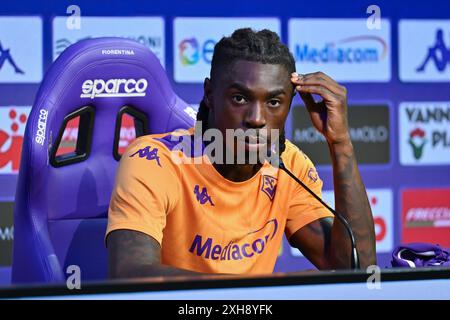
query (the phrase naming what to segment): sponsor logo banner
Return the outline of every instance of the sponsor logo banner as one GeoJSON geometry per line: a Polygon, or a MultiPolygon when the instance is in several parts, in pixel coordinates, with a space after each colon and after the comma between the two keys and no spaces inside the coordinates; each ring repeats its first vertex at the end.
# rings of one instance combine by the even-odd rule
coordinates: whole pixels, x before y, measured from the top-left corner
{"type": "Polygon", "coordinates": [[[48,115],[48,111],[44,109],[40,109],[39,113],[39,117],[37,127],[37,131],[35,137],[35,142],[43,146],[45,141],[46,133],[47,121],[48,115]]]}
{"type": "Polygon", "coordinates": [[[109,79],[105,80],[101,79],[85,80],[82,85],[82,93],[79,98],[88,98],[93,99],[97,97],[99,98],[132,97],[146,97],[146,90],[148,86],[148,81],[144,78],[139,79],[109,79]]]}
{"type": "Polygon", "coordinates": [[[275,18],[176,18],[174,21],[174,41],[173,45],[174,59],[174,77],[177,82],[195,83],[204,81],[205,77],[209,77],[212,57],[215,44],[224,36],[230,36],[232,32],[236,29],[244,27],[249,27],[256,30],[269,29],[281,35],[280,21],[275,18]]]}
{"type": "Polygon", "coordinates": [[[43,72],[43,51],[42,28],[42,21],[40,17],[20,17],[10,16],[8,17],[0,17],[0,83],[37,83],[41,81],[43,72]]]}
{"type": "Polygon", "coordinates": [[[250,232],[239,240],[230,241],[225,245],[218,242],[213,238],[209,237],[207,238],[201,235],[196,234],[189,249],[189,252],[205,259],[218,260],[224,260],[228,261],[233,260],[243,260],[250,259],[260,254],[262,254],[276,234],[278,229],[278,222],[275,218],[266,222],[260,229],[250,232]]]}
{"type": "MultiPolygon", "coordinates": [[[[359,164],[387,164],[390,160],[390,132],[389,109],[388,105],[367,105],[363,106],[355,105],[350,105],[348,111],[348,120],[351,138],[359,164]]],[[[331,164],[328,148],[326,141],[322,134],[317,131],[312,124],[305,106],[297,106],[292,109],[293,123],[292,142],[296,144],[301,150],[311,158],[316,165],[327,164],[331,164]]]]}
{"type": "Polygon", "coordinates": [[[400,146],[400,163],[404,165],[441,165],[450,163],[450,102],[405,102],[400,104],[399,113],[399,119],[400,123],[399,128],[400,146]]]}
{"type": "MultiPolygon", "coordinates": [[[[394,238],[393,219],[394,218],[393,211],[393,194],[391,189],[366,189],[371,208],[375,226],[376,244],[376,249],[377,253],[391,252],[393,249],[394,238]]],[[[334,191],[324,191],[322,199],[333,208],[335,207],[334,196],[334,191]]]]}
{"type": "MultiPolygon", "coordinates": [[[[55,59],[69,46],[81,40],[85,39],[110,36],[117,37],[121,37],[134,40],[146,46],[156,55],[163,66],[165,65],[165,46],[164,19],[161,17],[82,17],[81,29],[68,29],[66,25],[67,17],[55,17],[53,21],[53,59],[55,59]]],[[[116,55],[133,55],[135,52],[118,49],[116,50],[104,50],[101,54],[116,55]]]]}
{"type": "Polygon", "coordinates": [[[450,82],[450,20],[400,20],[399,25],[399,76],[402,82],[450,82]]]}
{"type": "Polygon", "coordinates": [[[388,82],[391,78],[391,59],[390,22],[386,19],[381,19],[381,28],[372,30],[367,29],[366,19],[290,19],[288,23],[289,47],[296,61],[296,69],[301,73],[308,73],[322,71],[329,75],[337,81],[350,82],[388,82]]]}
{"type": "Polygon", "coordinates": [[[434,244],[438,244],[444,247],[450,247],[450,188],[436,188],[432,189],[406,189],[402,191],[402,243],[419,242],[425,242],[434,244]]]}
{"type": "MultiPolygon", "coordinates": [[[[367,189],[368,196],[371,207],[374,220],[376,239],[376,247],[377,253],[391,252],[393,249],[394,238],[393,221],[393,199],[392,190],[388,189],[367,189]]],[[[333,208],[335,207],[334,198],[334,191],[323,191],[321,198],[333,208]]],[[[291,248],[291,254],[295,257],[304,257],[297,248],[291,248]]]]}
{"type": "Polygon", "coordinates": [[[31,110],[31,107],[0,107],[0,174],[13,174],[18,173],[20,166],[21,153],[27,119],[31,110]]]}
{"type": "Polygon", "coordinates": [[[0,204],[0,266],[10,266],[12,262],[12,249],[14,236],[13,215],[14,202],[5,202],[1,201],[0,204]]]}

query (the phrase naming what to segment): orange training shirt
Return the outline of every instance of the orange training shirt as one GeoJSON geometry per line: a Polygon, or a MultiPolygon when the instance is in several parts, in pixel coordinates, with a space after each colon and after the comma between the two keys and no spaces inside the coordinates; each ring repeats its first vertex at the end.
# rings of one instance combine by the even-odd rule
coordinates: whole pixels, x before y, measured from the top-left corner
{"type": "MultiPolygon", "coordinates": [[[[241,182],[233,182],[220,175],[209,161],[206,155],[201,156],[204,163],[197,164],[177,163],[172,156],[174,152],[180,155],[182,151],[172,151],[176,142],[171,141],[175,133],[142,136],[130,144],[121,159],[110,204],[106,237],[112,230],[127,229],[142,232],[157,240],[161,245],[162,264],[194,271],[208,273],[251,274],[272,273],[282,241],[283,231],[288,238],[305,225],[317,219],[332,216],[321,204],[284,172],[273,167],[267,163],[249,180],[241,182]]],[[[321,196],[322,182],[309,158],[290,142],[286,139],[286,149],[282,156],[285,166],[305,183],[316,193],[321,196]]],[[[192,128],[184,134],[193,134],[192,128]]]]}

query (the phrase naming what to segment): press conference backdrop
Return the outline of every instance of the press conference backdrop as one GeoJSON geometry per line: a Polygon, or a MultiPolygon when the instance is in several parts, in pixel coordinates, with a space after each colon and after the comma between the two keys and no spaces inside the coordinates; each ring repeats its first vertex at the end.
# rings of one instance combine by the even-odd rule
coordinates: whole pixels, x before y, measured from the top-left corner
{"type": "MultiPolygon", "coordinates": [[[[327,0],[305,1],[301,0],[189,1],[176,0],[162,1],[39,1],[23,0],[19,2],[7,0],[0,3],[0,285],[9,283],[13,237],[13,204],[25,125],[40,82],[50,65],[65,48],[81,39],[104,36],[120,36],[141,42],[155,53],[163,65],[176,92],[195,109],[202,97],[202,81],[208,74],[214,45],[220,38],[239,27],[268,28],[278,33],[294,54],[298,72],[323,71],[348,88],[350,131],[375,219],[378,260],[380,267],[388,266],[392,249],[400,243],[413,241],[437,243],[450,248],[450,1],[435,0],[419,1],[341,1],[327,0]],[[66,12],[70,5],[77,5],[73,11],[66,12]],[[78,7],[82,18],[77,20],[78,7]]],[[[294,101],[287,125],[287,136],[310,156],[317,165],[320,177],[324,180],[324,199],[333,204],[332,172],[327,148],[323,138],[312,128],[298,95],[294,101]]],[[[313,268],[311,264],[284,241],[275,271],[289,271],[313,268]]],[[[125,147],[134,137],[133,129],[125,123],[121,131],[121,147],[125,147]]],[[[70,147],[76,138],[77,126],[73,124],[66,129],[63,143],[70,147]]]]}

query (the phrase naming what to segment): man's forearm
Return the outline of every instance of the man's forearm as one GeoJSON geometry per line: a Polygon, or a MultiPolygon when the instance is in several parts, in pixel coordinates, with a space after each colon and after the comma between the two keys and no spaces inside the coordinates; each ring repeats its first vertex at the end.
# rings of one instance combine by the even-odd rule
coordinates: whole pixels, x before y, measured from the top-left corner
{"type": "Polygon", "coordinates": [[[149,277],[194,275],[199,273],[161,264],[161,259],[160,246],[159,242],[152,237],[139,231],[124,229],[120,229],[111,232],[108,236],[107,240],[109,267],[109,278],[126,278],[149,277]]]}
{"type": "MultiPolygon", "coordinates": [[[[376,264],[374,224],[370,206],[364,185],[361,178],[357,165],[352,144],[350,140],[336,144],[330,144],[329,146],[333,167],[333,174],[336,211],[342,214],[348,221],[353,231],[355,238],[357,250],[359,255],[361,268],[365,268],[370,265],[376,264]]],[[[351,244],[349,237],[345,228],[339,220],[335,219],[332,228],[330,246],[330,264],[336,268],[344,268],[350,266],[351,244]]]]}

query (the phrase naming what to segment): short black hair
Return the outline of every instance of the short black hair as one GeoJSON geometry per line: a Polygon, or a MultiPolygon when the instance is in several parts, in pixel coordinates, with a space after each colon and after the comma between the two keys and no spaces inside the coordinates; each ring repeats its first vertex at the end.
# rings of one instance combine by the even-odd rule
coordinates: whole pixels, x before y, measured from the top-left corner
{"type": "MultiPolygon", "coordinates": [[[[278,64],[284,66],[290,74],[295,72],[295,60],[293,56],[286,45],[282,43],[279,37],[275,32],[265,29],[259,31],[255,31],[249,28],[242,28],[234,31],[230,37],[223,37],[215,46],[211,66],[210,77],[212,83],[224,72],[224,68],[228,67],[234,62],[238,60],[252,61],[267,64],[278,64]]],[[[204,130],[208,127],[207,122],[209,110],[202,99],[197,115],[197,120],[202,122],[204,130]]],[[[284,130],[281,138],[280,136],[280,151],[284,150],[284,130]]]]}
{"type": "Polygon", "coordinates": [[[223,37],[215,46],[211,66],[210,77],[212,81],[220,76],[222,70],[230,65],[237,60],[241,60],[257,62],[268,64],[276,64],[283,65],[290,74],[295,72],[295,61],[292,55],[286,45],[282,43],[278,35],[274,32],[266,29],[259,31],[254,31],[249,28],[236,29],[230,37],[223,37]]]}

